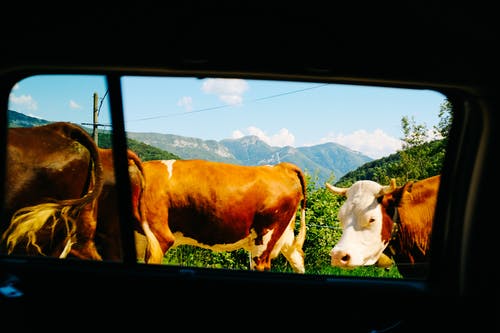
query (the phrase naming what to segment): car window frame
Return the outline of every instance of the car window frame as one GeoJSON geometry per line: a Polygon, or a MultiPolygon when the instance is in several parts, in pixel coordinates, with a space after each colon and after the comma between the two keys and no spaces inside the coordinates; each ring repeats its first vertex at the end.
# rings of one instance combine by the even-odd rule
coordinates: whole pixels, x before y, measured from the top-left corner
{"type": "MultiPolygon", "coordinates": [[[[417,85],[399,84],[392,82],[371,82],[334,78],[307,77],[284,75],[256,75],[252,73],[239,73],[239,77],[251,79],[291,80],[334,83],[357,84],[399,88],[433,89],[449,97],[453,105],[458,105],[463,115],[463,119],[457,117],[451,129],[449,139],[451,143],[447,151],[443,169],[447,171],[440,188],[438,209],[436,209],[436,217],[444,220],[434,232],[431,250],[435,255],[430,262],[430,275],[424,280],[394,280],[374,279],[359,277],[337,276],[318,276],[306,278],[299,276],[286,276],[287,283],[297,283],[301,285],[333,284],[338,285],[348,284],[354,287],[360,282],[371,284],[380,284],[391,289],[407,288],[419,292],[434,290],[432,286],[439,285],[443,277],[442,265],[447,263],[441,258],[449,253],[449,249],[439,248],[448,241],[450,218],[447,213],[450,208],[450,194],[455,173],[470,173],[475,166],[470,164],[470,171],[456,165],[456,156],[460,156],[466,146],[463,142],[467,126],[465,114],[478,111],[472,106],[460,108],[460,106],[468,102],[467,93],[459,89],[417,85]],[[442,202],[448,203],[446,208],[442,202]]],[[[103,75],[106,79],[109,91],[111,117],[113,124],[113,148],[115,160],[115,169],[121,203],[120,216],[121,221],[131,221],[132,208],[129,200],[130,186],[127,167],[126,154],[127,149],[121,84],[120,79],[124,76],[154,76],[235,77],[234,73],[212,71],[208,72],[149,70],[134,71],[121,69],[111,70],[104,70],[97,68],[82,71],[55,67],[43,70],[27,70],[4,74],[3,87],[11,86],[16,82],[33,75],[66,74],[103,75]]],[[[161,267],[161,275],[201,279],[242,280],[251,279],[252,282],[264,281],[283,282],[283,275],[274,273],[257,275],[261,272],[226,272],[201,268],[169,267],[161,267]]],[[[127,224],[122,230],[122,236],[124,256],[122,264],[124,268],[131,268],[146,271],[158,273],[158,269],[137,263],[133,228],[131,222],[127,224]]],[[[5,140],[7,130],[6,126],[2,126],[0,133],[5,140]]],[[[469,156],[475,156],[474,146],[470,146],[469,156]]],[[[5,156],[5,145],[1,145],[0,156],[5,156]]],[[[4,95],[3,98],[6,111],[9,97],[4,95]]],[[[63,262],[56,260],[56,265],[66,266],[63,262]]],[[[4,178],[4,164],[0,170],[4,178]]],[[[29,258],[28,261],[39,261],[39,259],[29,258]]],[[[0,198],[3,204],[3,191],[0,198]]],[[[116,265],[108,262],[103,265],[116,265]]],[[[1,89],[4,93],[10,89],[1,89]]],[[[8,123],[4,114],[4,123],[8,123]]],[[[459,184],[465,188],[468,184],[459,184]]],[[[84,266],[89,263],[79,263],[84,266]]],[[[74,266],[72,262],[68,267],[74,266]]]]}

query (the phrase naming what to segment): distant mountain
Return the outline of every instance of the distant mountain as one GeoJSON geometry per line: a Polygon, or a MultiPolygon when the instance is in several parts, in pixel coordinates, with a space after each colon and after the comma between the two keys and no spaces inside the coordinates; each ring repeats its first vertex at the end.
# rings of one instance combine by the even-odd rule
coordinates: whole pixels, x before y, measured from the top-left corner
{"type": "Polygon", "coordinates": [[[242,164],[229,151],[224,145],[214,140],[206,140],[169,134],[151,133],[145,133],[127,132],[127,137],[172,153],[184,159],[204,159],[216,161],[220,161],[238,164],[242,164]]]}
{"type": "Polygon", "coordinates": [[[24,114],[15,111],[9,110],[8,113],[8,121],[9,127],[30,127],[44,125],[50,123],[50,121],[28,116],[24,114]]]}
{"type": "Polygon", "coordinates": [[[255,165],[274,164],[284,161],[295,163],[310,175],[316,177],[318,185],[322,184],[333,176],[337,180],[345,174],[374,159],[336,143],[328,143],[306,147],[274,147],[267,144],[255,136],[248,136],[238,139],[225,139],[220,141],[200,139],[169,134],[149,133],[127,132],[128,137],[172,153],[184,159],[198,158],[244,165],[255,165]]]}
{"type": "MultiPolygon", "coordinates": [[[[136,153],[143,161],[155,159],[180,159],[180,157],[174,154],[132,139],[128,138],[127,143],[128,147],[136,153]]],[[[9,110],[8,115],[8,127],[30,127],[44,125],[50,123],[50,121],[43,120],[36,118],[27,116],[21,113],[15,111],[9,110]]],[[[102,129],[98,134],[98,146],[101,148],[111,148],[112,144],[111,131],[102,129]]],[[[79,125],[90,134],[92,134],[92,128],[79,125]]]]}
{"type": "MultiPolygon", "coordinates": [[[[347,173],[355,170],[366,163],[374,159],[336,143],[328,143],[305,147],[274,147],[267,144],[255,136],[247,136],[239,139],[207,140],[170,134],[127,132],[128,139],[137,141],[169,153],[164,156],[174,156],[184,159],[204,159],[225,162],[242,165],[255,165],[274,164],[285,161],[295,163],[311,176],[320,187],[326,180],[333,181],[338,180],[347,173]]],[[[9,127],[30,127],[50,123],[49,121],[27,116],[17,112],[9,110],[9,127]]],[[[157,154],[153,155],[149,152],[149,156],[162,156],[157,154]]]]}
{"type": "Polygon", "coordinates": [[[372,161],[373,159],[361,153],[336,143],[331,142],[307,147],[299,147],[298,150],[302,152],[311,162],[311,166],[303,166],[303,168],[310,170],[318,170],[321,184],[326,180],[323,175],[330,175],[333,170],[335,176],[335,180],[337,180],[347,173],[358,168],[368,162],[372,161]]]}

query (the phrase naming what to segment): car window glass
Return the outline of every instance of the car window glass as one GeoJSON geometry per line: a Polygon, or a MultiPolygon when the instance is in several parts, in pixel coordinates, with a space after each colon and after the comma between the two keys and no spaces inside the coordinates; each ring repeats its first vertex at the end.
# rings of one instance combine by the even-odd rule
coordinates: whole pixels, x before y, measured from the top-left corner
{"type": "MultiPolygon", "coordinates": [[[[136,234],[137,262],[173,266],[315,274],[401,278],[408,277],[425,277],[429,259],[425,250],[410,254],[406,247],[427,249],[428,242],[420,243],[408,227],[414,204],[399,210],[395,205],[407,201],[405,195],[430,188],[436,193],[445,152],[452,108],[445,96],[435,91],[325,83],[217,78],[125,76],[121,79],[134,219],[138,230],[136,234]]],[[[3,232],[2,250],[10,255],[26,255],[26,244],[30,244],[28,254],[60,256],[70,254],[96,260],[121,260],[121,246],[113,172],[105,150],[112,147],[110,139],[111,125],[105,76],[39,75],[22,80],[12,90],[9,102],[9,127],[33,127],[59,121],[70,122],[84,128],[97,145],[104,172],[102,185],[88,173],[78,186],[103,186],[97,199],[98,207],[95,231],[85,229],[82,217],[61,218],[61,213],[55,213],[50,221],[66,221],[58,244],[34,244],[30,235],[47,238],[47,224],[42,227],[11,228],[3,232]],[[81,234],[88,242],[79,243],[69,235],[81,234]],[[21,243],[12,245],[12,235],[22,235],[21,243]],[[80,221],[73,225],[67,221],[80,221]]],[[[32,189],[31,196],[41,202],[52,194],[47,191],[39,198],[32,189]]],[[[57,189],[59,182],[45,175],[52,189],[57,189]]],[[[425,201],[427,205],[433,206],[435,195],[425,201]]],[[[47,205],[44,215],[50,214],[53,205],[47,205]]],[[[21,188],[20,182],[11,185],[21,188]]]]}
{"type": "MultiPolygon", "coordinates": [[[[162,150],[166,156],[140,154],[146,165],[146,182],[149,174],[154,175],[151,197],[147,203],[159,210],[145,218],[154,229],[164,230],[156,235],[162,249],[156,255],[162,264],[240,269],[260,269],[283,272],[394,277],[426,275],[427,262],[426,251],[398,256],[405,251],[393,238],[409,237],[416,239],[421,236],[409,235],[399,221],[385,235],[380,224],[380,211],[358,205],[365,212],[359,226],[349,226],[362,229],[340,241],[342,232],[337,211],[346,198],[328,190],[327,183],[346,188],[358,180],[371,180],[388,189],[393,178],[399,191],[385,197],[386,212],[395,222],[407,217],[410,207],[395,216],[394,202],[404,202],[409,189],[401,187],[410,182],[430,178],[439,180],[451,116],[451,106],[443,95],[434,91],[319,83],[213,78],[202,79],[187,77],[166,78],[124,77],[122,81],[125,124],[128,137],[162,150]],[[295,165],[304,173],[306,181],[305,237],[301,240],[301,210],[296,210],[293,235],[285,229],[290,219],[283,202],[296,194],[298,184],[288,179],[277,180],[284,172],[247,171],[249,166],[267,169],[283,162],[295,165]],[[282,252],[266,253],[274,240],[282,252]],[[283,236],[276,241],[265,228],[283,236]],[[302,243],[303,256],[293,247],[302,243]],[[193,161],[200,159],[217,163],[193,161]]],[[[426,181],[412,186],[412,196],[424,188],[432,187],[433,197],[425,201],[431,207],[437,194],[437,186],[426,181]]],[[[415,241],[409,247],[429,246],[415,241]]],[[[359,214],[356,210],[344,211],[348,215],[359,214]]]]}
{"type": "Polygon", "coordinates": [[[9,128],[7,158],[6,208],[3,217],[11,223],[2,227],[2,251],[10,255],[48,256],[62,258],[76,258],[92,260],[121,260],[120,239],[112,151],[112,129],[108,94],[105,77],[88,75],[38,75],[21,80],[11,90],[7,114],[9,128]]]}

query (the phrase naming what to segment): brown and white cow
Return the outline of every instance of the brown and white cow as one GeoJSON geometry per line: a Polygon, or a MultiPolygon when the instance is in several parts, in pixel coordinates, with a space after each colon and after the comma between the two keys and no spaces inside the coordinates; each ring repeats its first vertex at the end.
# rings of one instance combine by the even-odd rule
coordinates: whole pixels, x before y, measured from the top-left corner
{"type": "MultiPolygon", "coordinates": [[[[120,224],[118,211],[119,207],[114,166],[113,149],[98,148],[103,168],[103,188],[98,200],[98,220],[96,234],[96,244],[99,252],[103,260],[122,261],[122,248],[120,224]]],[[[140,229],[141,215],[139,211],[141,208],[139,203],[145,183],[143,178],[142,161],[136,153],[129,149],[127,151],[128,169],[131,189],[134,226],[136,230],[140,229]]]]}
{"type": "Polygon", "coordinates": [[[417,276],[425,271],[425,266],[428,256],[433,221],[440,181],[440,175],[413,182],[407,182],[404,186],[396,187],[394,182],[389,186],[383,186],[373,181],[363,180],[356,182],[349,188],[339,188],[326,183],[326,187],[333,193],[346,196],[346,200],[339,210],[338,215],[343,231],[341,238],[331,251],[331,265],[345,268],[376,264],[383,266],[394,260],[402,276],[417,276]],[[423,269],[417,266],[424,264],[423,269]],[[387,260],[388,256],[393,260],[387,260]]]}
{"type": "Polygon", "coordinates": [[[306,187],[304,175],[300,168],[290,163],[283,163],[273,166],[245,166],[200,160],[156,160],[143,162],[143,167],[146,184],[141,202],[144,213],[142,227],[148,240],[145,259],[147,263],[161,263],[165,253],[169,248],[185,244],[218,251],[230,251],[241,249],[249,251],[251,259],[249,268],[260,271],[270,270],[271,260],[282,253],[288,261],[295,272],[305,273],[303,247],[306,233],[305,216],[306,187]],[[300,228],[296,237],[294,231],[296,215],[299,207],[301,211],[300,228]]]}
{"type": "Polygon", "coordinates": [[[94,238],[96,228],[97,200],[103,187],[103,172],[96,144],[88,133],[77,125],[64,122],[57,122],[42,126],[27,128],[12,128],[8,129],[7,148],[6,181],[5,185],[6,195],[2,215],[0,251],[9,254],[44,255],[64,258],[69,255],[84,259],[102,259],[95,247],[94,238]]]}

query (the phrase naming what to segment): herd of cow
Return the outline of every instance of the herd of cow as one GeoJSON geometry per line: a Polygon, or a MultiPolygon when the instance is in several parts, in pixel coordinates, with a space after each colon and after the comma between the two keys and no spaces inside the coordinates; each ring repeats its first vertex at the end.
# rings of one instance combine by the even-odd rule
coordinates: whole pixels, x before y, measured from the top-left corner
{"type": "MultiPolygon", "coordinates": [[[[159,265],[168,249],[184,244],[220,251],[247,250],[250,255],[250,269],[262,271],[270,270],[272,259],[282,253],[296,273],[305,273],[303,245],[306,238],[306,190],[305,177],[300,168],[288,162],[272,166],[244,166],[200,160],[163,160],[143,161],[130,149],[128,155],[134,230],[146,244],[143,252],[138,252],[138,260],[159,265]],[[299,231],[295,233],[295,218],[300,215],[299,231]]],[[[62,258],[71,257],[96,260],[118,260],[122,259],[120,226],[112,149],[99,148],[88,133],[76,124],[57,122],[47,125],[29,128],[10,128],[7,143],[7,168],[4,206],[2,210],[0,253],[7,254],[52,256],[62,258]]],[[[347,197],[337,214],[342,227],[342,237],[330,252],[332,266],[347,268],[370,265],[386,266],[394,263],[415,265],[427,260],[433,219],[440,179],[440,175],[398,186],[394,182],[386,186],[367,180],[358,181],[348,188],[339,188],[327,183],[325,187],[335,194],[347,197]]]]}

